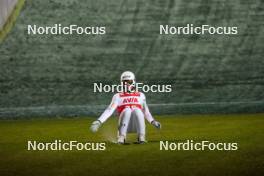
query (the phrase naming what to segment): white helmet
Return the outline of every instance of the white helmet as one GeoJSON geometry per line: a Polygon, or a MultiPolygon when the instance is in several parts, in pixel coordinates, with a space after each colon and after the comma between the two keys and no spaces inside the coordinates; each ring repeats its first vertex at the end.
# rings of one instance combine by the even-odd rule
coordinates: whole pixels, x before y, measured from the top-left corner
{"type": "Polygon", "coordinates": [[[135,86],[135,77],[134,73],[133,73],[130,71],[126,71],[122,73],[121,76],[120,81],[121,79],[121,84],[125,84],[127,85],[127,89],[128,91],[132,91],[135,86]]]}
{"type": "Polygon", "coordinates": [[[135,81],[135,77],[134,73],[133,73],[130,71],[126,71],[121,74],[121,79],[120,77],[121,81],[122,82],[127,80],[131,80],[135,81]]]}

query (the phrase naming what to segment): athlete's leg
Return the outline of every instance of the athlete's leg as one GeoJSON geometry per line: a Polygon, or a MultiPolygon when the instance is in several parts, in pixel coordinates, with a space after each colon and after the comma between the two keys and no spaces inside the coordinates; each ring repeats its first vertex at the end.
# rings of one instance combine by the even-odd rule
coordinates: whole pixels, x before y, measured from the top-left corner
{"type": "Polygon", "coordinates": [[[131,109],[129,108],[125,108],[120,115],[119,120],[118,135],[118,143],[124,143],[126,138],[127,130],[131,116],[131,109]]]}
{"type": "Polygon", "coordinates": [[[138,141],[141,142],[145,142],[145,122],[144,115],[141,109],[137,108],[133,108],[132,113],[134,119],[135,117],[137,131],[138,137],[138,141]]]}

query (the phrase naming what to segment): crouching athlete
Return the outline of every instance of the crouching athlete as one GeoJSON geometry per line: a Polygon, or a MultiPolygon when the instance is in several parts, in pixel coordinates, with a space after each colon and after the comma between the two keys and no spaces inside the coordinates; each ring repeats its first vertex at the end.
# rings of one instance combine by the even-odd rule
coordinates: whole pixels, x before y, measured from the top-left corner
{"type": "Polygon", "coordinates": [[[124,144],[126,140],[127,133],[137,133],[138,137],[138,143],[141,144],[146,142],[145,136],[146,132],[145,119],[155,127],[161,130],[161,124],[153,118],[146,103],[146,99],[145,95],[141,92],[137,92],[135,88],[136,84],[135,80],[135,76],[131,71],[127,71],[121,74],[121,84],[125,86],[125,92],[117,93],[113,96],[111,104],[108,107],[97,120],[93,122],[90,128],[92,132],[97,132],[100,126],[112,115],[115,110],[117,110],[119,114],[118,129],[118,137],[117,142],[120,144],[124,144]]]}

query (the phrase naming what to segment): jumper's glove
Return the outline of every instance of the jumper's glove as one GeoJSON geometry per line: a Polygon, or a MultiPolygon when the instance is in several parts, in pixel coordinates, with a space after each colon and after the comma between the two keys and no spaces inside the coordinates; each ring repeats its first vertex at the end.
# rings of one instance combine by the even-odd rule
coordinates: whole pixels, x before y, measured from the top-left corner
{"type": "Polygon", "coordinates": [[[153,120],[151,123],[152,125],[158,129],[161,129],[161,124],[157,121],[153,120]]]}
{"type": "Polygon", "coordinates": [[[93,133],[97,132],[102,123],[98,120],[95,121],[91,124],[90,129],[93,133]]]}

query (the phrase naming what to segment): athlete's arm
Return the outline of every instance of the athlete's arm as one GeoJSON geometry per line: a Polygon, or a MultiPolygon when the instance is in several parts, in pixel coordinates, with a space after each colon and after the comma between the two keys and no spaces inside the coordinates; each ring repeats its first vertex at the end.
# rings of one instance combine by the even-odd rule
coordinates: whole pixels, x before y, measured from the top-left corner
{"type": "Polygon", "coordinates": [[[148,106],[146,102],[146,100],[144,100],[143,102],[143,106],[144,114],[146,119],[150,124],[153,120],[154,122],[154,119],[149,110],[148,106]]]}
{"type": "Polygon", "coordinates": [[[149,123],[150,123],[154,126],[159,129],[161,129],[161,124],[153,118],[153,117],[150,112],[147,104],[145,95],[142,93],[143,99],[143,109],[145,116],[145,117],[149,123]]]}
{"type": "Polygon", "coordinates": [[[102,123],[104,123],[113,113],[117,107],[118,105],[118,94],[117,94],[113,96],[111,103],[107,108],[97,120],[93,122],[90,128],[91,131],[93,132],[97,132],[102,123]]]}
{"type": "Polygon", "coordinates": [[[143,111],[146,119],[150,124],[153,120],[154,122],[154,119],[150,112],[147,104],[145,95],[142,93],[140,94],[142,94],[143,104],[143,111]]]}
{"type": "Polygon", "coordinates": [[[118,105],[118,94],[115,94],[112,99],[111,103],[105,110],[98,119],[101,123],[104,123],[113,113],[116,109],[118,105]]]}

